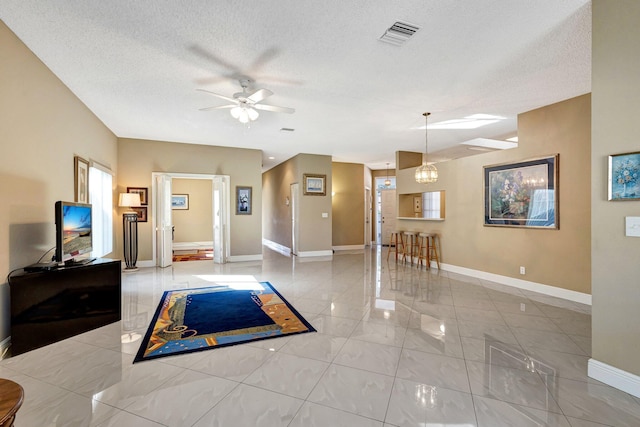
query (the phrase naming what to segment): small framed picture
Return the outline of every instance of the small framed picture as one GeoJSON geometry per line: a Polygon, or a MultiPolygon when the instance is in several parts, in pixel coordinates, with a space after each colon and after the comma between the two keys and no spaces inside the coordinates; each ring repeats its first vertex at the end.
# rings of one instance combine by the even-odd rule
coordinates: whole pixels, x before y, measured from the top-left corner
{"type": "Polygon", "coordinates": [[[326,175],[308,174],[303,174],[304,188],[303,195],[315,195],[326,196],[326,175]]]}
{"type": "Polygon", "coordinates": [[[140,198],[141,205],[146,206],[148,205],[148,188],[144,187],[127,187],[127,193],[130,193],[139,194],[140,198]]]}
{"type": "Polygon", "coordinates": [[[147,206],[143,206],[139,207],[132,207],[130,208],[131,210],[136,212],[137,216],[137,221],[140,222],[146,222],[148,221],[147,216],[147,206]]]}
{"type": "Polygon", "coordinates": [[[82,203],[89,203],[88,187],[89,175],[89,162],[86,160],[78,156],[74,156],[74,166],[75,202],[82,203]]]}
{"type": "Polygon", "coordinates": [[[236,215],[252,215],[252,187],[240,186],[236,186],[236,215]]]}
{"type": "Polygon", "coordinates": [[[612,201],[635,200],[640,200],[640,152],[633,152],[608,156],[608,200],[612,201]]]}
{"type": "Polygon", "coordinates": [[[171,206],[173,210],[188,210],[189,208],[189,195],[187,194],[173,194],[171,198],[171,206]]]}

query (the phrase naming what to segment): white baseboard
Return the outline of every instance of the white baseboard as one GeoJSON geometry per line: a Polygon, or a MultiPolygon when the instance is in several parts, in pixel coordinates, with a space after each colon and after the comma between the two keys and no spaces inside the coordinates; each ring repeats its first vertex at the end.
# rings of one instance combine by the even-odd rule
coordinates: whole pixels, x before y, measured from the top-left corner
{"type": "Polygon", "coordinates": [[[332,249],[336,251],[345,250],[362,250],[366,247],[363,245],[344,245],[340,246],[333,246],[332,249]]]}
{"type": "Polygon", "coordinates": [[[501,284],[535,292],[588,305],[592,305],[592,296],[588,294],[533,282],[472,269],[443,263],[440,263],[442,270],[461,274],[495,282],[501,284]]]}
{"type": "Polygon", "coordinates": [[[323,250],[321,251],[299,251],[297,255],[297,256],[301,258],[310,257],[333,256],[333,251],[331,250],[323,250]]]}
{"type": "Polygon", "coordinates": [[[11,335],[0,342],[0,360],[4,359],[6,357],[4,357],[7,351],[11,344],[11,335]]]}
{"type": "MultiPolygon", "coordinates": [[[[142,261],[138,261],[136,264],[137,267],[144,268],[154,267],[157,265],[151,260],[144,260],[142,261]]],[[[123,266],[125,266],[124,262],[123,261],[123,266]]]]}
{"type": "Polygon", "coordinates": [[[291,256],[291,248],[284,246],[272,241],[263,238],[262,240],[262,244],[273,250],[286,256],[291,256]]]}
{"type": "Polygon", "coordinates": [[[256,254],[252,255],[232,255],[226,260],[231,263],[237,262],[254,261],[262,261],[263,257],[262,254],[256,254]]]}
{"type": "Polygon", "coordinates": [[[588,376],[601,382],[630,394],[640,399],[640,376],[627,372],[591,358],[588,362],[588,376]]]}

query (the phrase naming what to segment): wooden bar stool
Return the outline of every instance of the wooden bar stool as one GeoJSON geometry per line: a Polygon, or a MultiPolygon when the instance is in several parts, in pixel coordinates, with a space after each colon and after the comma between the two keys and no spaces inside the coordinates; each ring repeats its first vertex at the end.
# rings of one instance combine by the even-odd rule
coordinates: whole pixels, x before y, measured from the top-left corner
{"type": "Polygon", "coordinates": [[[431,234],[427,233],[420,232],[417,237],[418,251],[418,259],[417,263],[419,268],[424,262],[426,269],[430,269],[429,256],[429,241],[431,234]]]}
{"type": "Polygon", "coordinates": [[[398,258],[398,254],[404,255],[404,244],[403,231],[399,230],[395,230],[390,233],[389,250],[388,249],[387,262],[389,259],[389,257],[392,251],[392,246],[395,253],[395,259],[397,264],[398,258]]]}
{"type": "Polygon", "coordinates": [[[433,258],[436,261],[438,270],[440,270],[440,262],[439,264],[440,256],[440,242],[439,235],[435,233],[431,233],[428,240],[427,261],[430,265],[430,262],[433,258]]]}
{"type": "Polygon", "coordinates": [[[404,233],[404,245],[403,260],[405,263],[408,255],[411,266],[413,263],[414,250],[418,247],[416,247],[416,232],[406,231],[404,233]]]}
{"type": "Polygon", "coordinates": [[[24,398],[24,390],[20,385],[12,381],[5,379],[0,379],[0,427],[12,427],[14,424],[15,417],[18,410],[22,405],[24,398]]]}

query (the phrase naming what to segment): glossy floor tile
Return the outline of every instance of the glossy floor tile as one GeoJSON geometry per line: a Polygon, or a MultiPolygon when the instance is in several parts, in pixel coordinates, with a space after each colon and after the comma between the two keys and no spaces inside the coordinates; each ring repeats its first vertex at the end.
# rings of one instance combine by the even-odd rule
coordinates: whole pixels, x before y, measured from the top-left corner
{"type": "Polygon", "coordinates": [[[389,427],[462,426],[466,427],[535,426],[580,427],[615,426],[640,426],[640,400],[587,377],[587,368],[591,347],[591,307],[463,275],[386,261],[386,248],[368,250],[338,252],[332,257],[308,259],[289,258],[265,248],[263,261],[218,265],[203,261],[182,262],[165,269],[145,268],[122,276],[123,317],[121,321],[27,353],[0,361],[0,377],[12,379],[25,387],[25,399],[15,426],[162,426],[166,427],[309,426],[389,427]],[[318,330],[312,333],[267,340],[133,364],[133,359],[164,290],[206,287],[229,276],[241,276],[269,282],[318,330]]]}

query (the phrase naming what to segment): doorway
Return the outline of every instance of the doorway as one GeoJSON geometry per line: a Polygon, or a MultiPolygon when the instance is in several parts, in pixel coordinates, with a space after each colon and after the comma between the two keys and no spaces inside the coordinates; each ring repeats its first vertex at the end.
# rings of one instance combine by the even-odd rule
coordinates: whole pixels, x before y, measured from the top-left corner
{"type": "MultiPolygon", "coordinates": [[[[169,266],[173,263],[174,249],[189,251],[191,248],[177,246],[174,248],[174,224],[172,204],[172,195],[176,194],[173,188],[173,180],[185,179],[198,180],[206,180],[211,182],[209,189],[211,194],[207,202],[211,208],[207,210],[211,226],[206,226],[211,239],[197,240],[191,244],[201,243],[210,246],[213,251],[212,259],[216,263],[225,263],[229,256],[230,251],[228,222],[230,207],[229,177],[225,175],[193,174],[180,173],[152,173],[152,200],[154,200],[152,221],[153,237],[153,263],[158,266],[163,267],[169,266]]],[[[182,190],[181,195],[185,201],[185,197],[190,195],[182,190]]]]}

